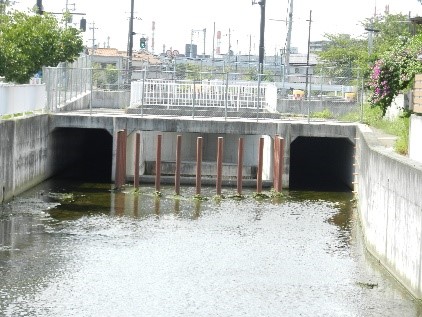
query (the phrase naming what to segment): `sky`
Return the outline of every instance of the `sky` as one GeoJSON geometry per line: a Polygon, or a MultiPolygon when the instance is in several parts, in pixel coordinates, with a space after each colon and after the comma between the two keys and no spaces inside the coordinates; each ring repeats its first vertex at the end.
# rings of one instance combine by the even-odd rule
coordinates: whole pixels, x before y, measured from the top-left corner
{"type": "MultiPolygon", "coordinates": [[[[134,0],[134,51],[139,50],[140,37],[148,37],[148,50],[156,54],[172,50],[184,53],[186,44],[197,44],[199,54],[204,51],[204,37],[205,39],[205,53],[211,55],[219,47],[222,54],[228,52],[230,43],[231,48],[235,54],[258,54],[261,13],[260,4],[253,5],[251,0],[134,0]],[[218,30],[221,32],[221,40],[216,39],[218,30]],[[153,22],[156,28],[153,32],[153,22]]],[[[412,17],[422,15],[422,5],[416,0],[356,0],[352,1],[330,0],[293,0],[293,23],[291,47],[298,47],[299,53],[306,54],[309,31],[309,19],[312,11],[310,41],[324,40],[324,34],[347,33],[357,37],[366,37],[365,29],[360,25],[364,20],[373,16],[375,12],[379,14],[383,13],[387,4],[391,14],[403,13],[412,17]]],[[[94,41],[100,47],[111,47],[126,51],[128,39],[131,0],[110,1],[98,0],[43,0],[44,11],[62,13],[67,6],[71,13],[83,13],[87,21],[87,30],[84,34],[84,44],[91,48],[94,41]]],[[[285,47],[286,41],[289,0],[266,0],[265,21],[265,54],[273,56],[285,47]]],[[[14,9],[25,10],[34,6],[37,0],[17,0],[14,9]]],[[[75,26],[79,27],[79,21],[83,15],[74,15],[75,26]]]]}

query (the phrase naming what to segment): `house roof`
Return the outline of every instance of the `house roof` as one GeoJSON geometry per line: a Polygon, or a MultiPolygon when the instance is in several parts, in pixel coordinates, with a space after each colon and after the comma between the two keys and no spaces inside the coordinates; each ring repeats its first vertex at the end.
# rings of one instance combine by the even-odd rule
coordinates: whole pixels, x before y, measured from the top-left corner
{"type": "MultiPolygon", "coordinates": [[[[92,49],[88,49],[88,54],[91,55],[105,57],[122,57],[127,58],[127,52],[125,51],[119,51],[118,49],[112,48],[97,48],[93,51],[92,49]]],[[[132,57],[132,61],[145,62],[151,64],[161,64],[161,60],[157,57],[149,52],[145,51],[134,51],[132,57]]]]}

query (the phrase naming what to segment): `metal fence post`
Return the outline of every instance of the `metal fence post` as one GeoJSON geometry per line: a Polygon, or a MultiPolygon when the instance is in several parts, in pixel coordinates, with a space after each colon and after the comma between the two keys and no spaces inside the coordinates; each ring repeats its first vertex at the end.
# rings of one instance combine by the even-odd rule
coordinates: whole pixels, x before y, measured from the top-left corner
{"type": "Polygon", "coordinates": [[[141,96],[141,118],[143,115],[144,102],[145,92],[145,85],[146,75],[146,71],[144,68],[143,73],[142,87],[141,96]]]}
{"type": "Polygon", "coordinates": [[[229,85],[229,73],[226,73],[226,77],[225,94],[225,120],[227,120],[228,105],[228,101],[229,85]]]}
{"type": "Polygon", "coordinates": [[[258,86],[257,99],[258,97],[257,104],[257,108],[256,117],[258,123],[259,120],[259,114],[260,100],[260,96],[261,98],[260,93],[261,79],[261,75],[262,74],[258,73],[258,86]]]}
{"type": "Polygon", "coordinates": [[[192,117],[194,120],[195,116],[195,109],[196,93],[196,83],[194,78],[193,80],[193,84],[192,101],[192,117]]]}
{"type": "Polygon", "coordinates": [[[92,115],[92,111],[93,95],[93,68],[91,68],[90,71],[90,104],[89,108],[90,112],[90,115],[92,115]]]}

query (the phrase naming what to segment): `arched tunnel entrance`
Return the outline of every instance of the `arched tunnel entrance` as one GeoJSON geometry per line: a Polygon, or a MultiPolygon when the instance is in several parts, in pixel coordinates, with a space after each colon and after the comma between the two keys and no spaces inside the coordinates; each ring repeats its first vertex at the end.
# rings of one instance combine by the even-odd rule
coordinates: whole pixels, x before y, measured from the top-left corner
{"type": "Polygon", "coordinates": [[[107,130],[101,129],[60,128],[53,130],[51,140],[52,144],[51,148],[53,152],[52,159],[52,164],[54,173],[57,177],[77,180],[101,182],[111,182],[113,138],[107,130]]]}
{"type": "Polygon", "coordinates": [[[311,137],[299,137],[292,142],[290,151],[290,167],[289,188],[295,190],[342,191],[350,191],[353,186],[353,181],[354,145],[349,139],[345,138],[311,137]]]}

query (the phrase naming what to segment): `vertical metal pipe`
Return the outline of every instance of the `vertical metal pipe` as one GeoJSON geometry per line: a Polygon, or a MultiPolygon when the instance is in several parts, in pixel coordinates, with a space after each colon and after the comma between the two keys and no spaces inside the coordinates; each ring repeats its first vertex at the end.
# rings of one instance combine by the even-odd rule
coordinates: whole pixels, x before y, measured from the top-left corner
{"type": "Polygon", "coordinates": [[[261,96],[261,89],[260,91],[261,85],[261,74],[258,74],[258,81],[257,100],[257,107],[256,118],[258,123],[259,118],[259,114],[261,101],[260,102],[261,96]]]}
{"type": "Polygon", "coordinates": [[[180,184],[181,164],[181,147],[182,137],[181,135],[177,135],[176,150],[176,159],[175,178],[175,191],[176,195],[180,195],[180,184]]]}
{"type": "Polygon", "coordinates": [[[259,146],[258,161],[257,180],[257,192],[258,194],[262,192],[262,182],[263,164],[263,155],[264,143],[264,139],[262,136],[259,140],[259,146]]]}
{"type": "Polygon", "coordinates": [[[278,175],[278,192],[282,192],[283,180],[284,163],[284,159],[285,143],[285,139],[281,137],[279,137],[279,152],[278,175]]]}
{"type": "Polygon", "coordinates": [[[120,189],[122,185],[121,182],[121,168],[120,170],[121,162],[121,131],[119,131],[117,132],[116,145],[116,151],[115,158],[116,156],[115,165],[115,187],[116,189],[120,189]]]}
{"type": "Polygon", "coordinates": [[[127,149],[127,131],[125,128],[122,133],[123,134],[122,139],[123,139],[122,142],[122,170],[123,170],[122,174],[123,182],[123,186],[126,182],[126,175],[127,167],[126,163],[127,149]]]}
{"type": "Polygon", "coordinates": [[[264,42],[265,30],[265,12],[266,0],[261,0],[259,3],[261,8],[261,12],[260,31],[259,52],[259,74],[263,74],[263,69],[265,50],[264,42]]]}
{"type": "Polygon", "coordinates": [[[155,189],[157,192],[160,191],[160,187],[161,171],[161,149],[162,139],[162,135],[157,135],[156,152],[156,169],[155,174],[156,172],[155,179],[155,189]]]}
{"type": "Polygon", "coordinates": [[[115,185],[116,189],[121,189],[125,182],[126,174],[126,139],[127,133],[126,135],[126,130],[121,130],[117,132],[116,158],[115,179],[115,185]]]}
{"type": "Polygon", "coordinates": [[[196,167],[196,193],[197,195],[201,194],[201,183],[202,163],[202,147],[203,141],[202,137],[198,137],[197,140],[197,147],[196,160],[197,158],[196,167]]]}
{"type": "Polygon", "coordinates": [[[278,134],[277,136],[276,134],[274,140],[273,159],[273,186],[275,191],[278,192],[279,169],[279,154],[280,142],[278,134]]]}
{"type": "Polygon", "coordinates": [[[217,195],[221,195],[222,179],[222,175],[223,165],[222,160],[223,162],[223,137],[218,137],[217,157],[217,170],[216,187],[217,195]]]}
{"type": "Polygon", "coordinates": [[[192,117],[194,120],[195,116],[195,111],[196,95],[196,81],[194,78],[193,82],[193,86],[192,103],[192,117]]]}
{"type": "Polygon", "coordinates": [[[227,120],[228,104],[229,85],[229,73],[227,73],[226,76],[225,94],[225,120],[227,120]]]}
{"type": "Polygon", "coordinates": [[[135,141],[134,166],[134,186],[137,190],[139,187],[139,173],[140,153],[140,134],[138,131],[135,136],[135,141]]]}
{"type": "Polygon", "coordinates": [[[243,165],[244,145],[244,139],[241,137],[238,142],[238,157],[237,176],[237,194],[240,195],[242,194],[243,176],[243,165]]]}

